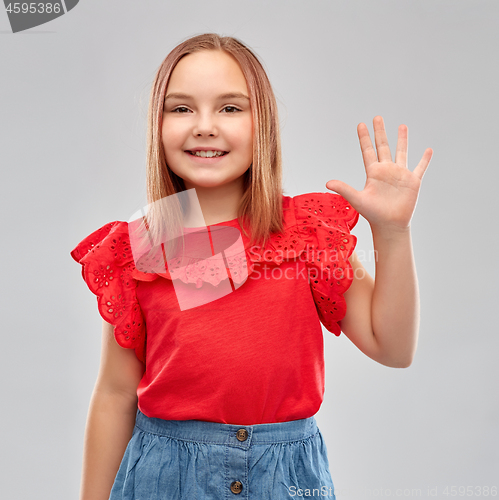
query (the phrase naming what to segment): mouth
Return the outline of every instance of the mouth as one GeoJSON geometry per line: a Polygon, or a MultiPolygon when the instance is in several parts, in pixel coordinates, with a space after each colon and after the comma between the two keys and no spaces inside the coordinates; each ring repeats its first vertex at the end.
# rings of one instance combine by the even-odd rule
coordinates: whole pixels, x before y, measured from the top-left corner
{"type": "Polygon", "coordinates": [[[186,150],[185,152],[193,156],[200,158],[216,158],[224,156],[228,154],[228,152],[226,151],[219,151],[215,150],[207,151],[194,151],[186,150]]]}

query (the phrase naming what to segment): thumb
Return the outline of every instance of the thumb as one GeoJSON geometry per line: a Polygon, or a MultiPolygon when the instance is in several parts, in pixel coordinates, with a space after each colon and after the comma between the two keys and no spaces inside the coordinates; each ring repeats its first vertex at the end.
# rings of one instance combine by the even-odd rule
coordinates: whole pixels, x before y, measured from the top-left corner
{"type": "Polygon", "coordinates": [[[357,204],[358,196],[359,192],[347,184],[341,181],[337,180],[331,180],[326,183],[326,188],[330,189],[330,190],[334,191],[344,198],[354,209],[357,204]]]}

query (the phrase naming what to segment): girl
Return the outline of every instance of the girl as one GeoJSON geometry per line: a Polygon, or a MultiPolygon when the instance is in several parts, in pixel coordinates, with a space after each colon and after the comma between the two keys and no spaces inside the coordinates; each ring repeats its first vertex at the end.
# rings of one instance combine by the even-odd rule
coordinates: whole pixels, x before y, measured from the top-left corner
{"type": "Polygon", "coordinates": [[[357,127],[367,178],[362,192],[332,179],[325,186],[336,193],[311,193],[288,198],[282,193],[279,127],[275,97],[265,71],[251,50],[234,38],[205,33],[182,42],[165,58],[153,82],[148,117],[147,214],[132,222],[112,221],[86,237],[70,254],[82,267],[83,278],[97,298],[103,326],[101,366],[88,412],[80,500],[268,499],[277,500],[298,496],[335,497],[325,443],[314,418],[325,394],[322,325],[337,336],[343,331],[364,354],[389,367],[409,367],[416,351],[419,322],[418,290],[409,229],[423,175],[433,154],[428,148],[413,173],[407,167],[407,126],[399,126],[395,163],[391,157],[381,116],[374,118],[375,152],[365,123],[357,127]],[[350,233],[360,214],[371,224],[377,258],[375,282],[353,252],[357,238],[350,233]],[[181,238],[171,243],[177,227],[181,238]]]}

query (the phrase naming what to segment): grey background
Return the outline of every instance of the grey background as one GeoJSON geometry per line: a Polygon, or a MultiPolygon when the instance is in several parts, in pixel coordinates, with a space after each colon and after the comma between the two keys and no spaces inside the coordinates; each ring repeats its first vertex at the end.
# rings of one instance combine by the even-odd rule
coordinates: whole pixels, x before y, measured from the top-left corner
{"type": "MultiPolygon", "coordinates": [[[[365,356],[343,335],[338,338],[324,329],[327,378],[324,404],[316,417],[327,444],[331,471],[339,499],[397,496],[428,498],[429,487],[442,499],[445,486],[499,486],[497,357],[499,342],[497,323],[497,118],[497,32],[499,5],[494,1],[294,1],[106,1],[84,0],[65,16],[23,33],[11,34],[6,13],[0,9],[1,208],[2,212],[2,410],[0,493],[1,498],[49,500],[78,497],[84,429],[89,400],[99,367],[101,324],[95,297],[85,286],[79,266],[68,253],[82,238],[109,221],[126,219],[145,203],[145,123],[150,84],[161,61],[174,46],[187,37],[205,32],[236,36],[249,45],[263,60],[278,98],[281,113],[286,195],[327,190],[324,183],[336,177],[361,190],[366,178],[355,126],[366,122],[372,135],[373,116],[383,115],[393,155],[398,125],[405,123],[409,129],[409,167],[412,171],[428,146],[435,152],[424,179],[412,227],[421,296],[421,324],[418,353],[409,369],[389,369],[365,356]]],[[[359,252],[373,249],[369,225],[362,217],[355,229],[359,252]]],[[[363,262],[374,276],[374,261],[363,262]]]]}

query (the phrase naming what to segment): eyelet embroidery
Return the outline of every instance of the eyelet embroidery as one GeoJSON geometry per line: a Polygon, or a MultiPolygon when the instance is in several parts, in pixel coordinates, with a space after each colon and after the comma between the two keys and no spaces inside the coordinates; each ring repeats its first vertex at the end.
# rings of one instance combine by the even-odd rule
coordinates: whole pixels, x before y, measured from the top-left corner
{"type": "Polygon", "coordinates": [[[321,321],[328,330],[338,336],[342,333],[338,322],[346,315],[346,302],[342,294],[350,287],[353,280],[351,263],[347,260],[354,251],[357,239],[350,231],[358,221],[359,214],[342,196],[332,193],[312,193],[294,197],[297,224],[300,228],[302,237],[313,254],[308,254],[306,263],[311,277],[311,288],[318,312],[321,321]]]}
{"type": "Polygon", "coordinates": [[[135,349],[139,359],[145,360],[146,329],[143,316],[135,294],[137,280],[152,281],[158,278],[179,279],[185,283],[194,283],[198,289],[206,282],[216,287],[221,281],[229,277],[239,285],[253,272],[256,264],[269,263],[279,266],[284,260],[297,258],[305,251],[305,263],[309,271],[311,290],[321,322],[331,332],[339,337],[341,329],[338,323],[346,314],[346,303],[343,294],[352,284],[352,269],[348,259],[355,247],[357,238],[349,233],[358,221],[359,215],[342,196],[331,193],[311,193],[288,198],[284,212],[285,232],[272,235],[265,248],[249,247],[249,240],[242,234],[245,245],[245,255],[226,256],[227,268],[222,257],[217,255],[205,260],[189,259],[182,266],[179,258],[171,261],[171,269],[165,264],[159,273],[158,263],[163,259],[161,254],[140,258],[137,268],[134,263],[129,240],[127,223],[118,221],[107,224],[82,241],[70,254],[83,265],[82,273],[90,288],[99,298],[99,311],[104,319],[115,326],[114,333],[119,345],[135,349]]]}
{"type": "Polygon", "coordinates": [[[245,259],[240,255],[227,258],[228,269],[220,255],[213,256],[205,260],[187,259],[182,266],[176,266],[180,263],[172,260],[172,268],[155,274],[145,274],[137,270],[132,271],[133,277],[138,280],[152,280],[160,276],[171,280],[179,279],[185,283],[194,283],[198,289],[206,282],[215,286],[229,277],[238,285],[253,272],[255,265],[262,263],[280,265],[284,260],[296,258],[306,251],[305,262],[311,277],[310,284],[313,296],[319,311],[319,316],[326,328],[339,336],[341,332],[338,322],[346,314],[346,303],[342,295],[349,287],[352,281],[350,264],[347,259],[353,251],[357,240],[350,232],[357,222],[359,215],[342,196],[331,193],[311,193],[287,199],[290,206],[284,207],[285,228],[283,233],[272,235],[265,248],[249,247],[247,238],[243,236],[245,247],[245,259]]]}
{"type": "Polygon", "coordinates": [[[119,345],[125,348],[134,348],[138,358],[145,363],[145,351],[146,333],[144,319],[135,292],[137,283],[133,276],[133,272],[135,268],[128,235],[127,222],[116,221],[105,225],[84,239],[71,253],[72,257],[82,265],[82,275],[90,289],[97,297],[99,311],[103,319],[114,326],[114,335],[119,345]]]}
{"type": "Polygon", "coordinates": [[[272,235],[265,248],[248,247],[249,240],[243,236],[245,247],[245,259],[241,256],[226,258],[230,269],[226,269],[223,260],[219,255],[201,263],[194,259],[190,260],[182,267],[173,266],[171,270],[151,276],[134,270],[134,278],[148,280],[155,279],[159,276],[169,279],[179,279],[186,283],[195,283],[198,289],[206,282],[216,286],[223,280],[230,276],[235,283],[239,284],[250,275],[258,264],[267,263],[279,266],[284,260],[298,257],[305,251],[305,263],[309,271],[311,291],[316,304],[320,320],[326,328],[337,336],[341,334],[341,329],[338,323],[346,314],[346,302],[342,294],[350,287],[353,280],[351,266],[348,260],[355,247],[357,238],[349,233],[358,221],[359,215],[342,196],[332,193],[311,193],[285,199],[284,214],[285,227],[283,233],[272,235]]]}

